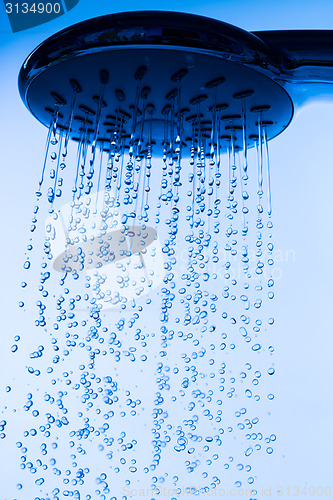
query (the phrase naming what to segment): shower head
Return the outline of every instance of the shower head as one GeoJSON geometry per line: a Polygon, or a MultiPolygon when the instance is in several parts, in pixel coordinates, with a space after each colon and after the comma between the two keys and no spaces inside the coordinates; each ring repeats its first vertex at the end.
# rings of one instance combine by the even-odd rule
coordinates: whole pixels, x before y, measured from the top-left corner
{"type": "Polygon", "coordinates": [[[209,137],[212,121],[218,119],[221,148],[232,134],[240,145],[243,132],[244,111],[246,108],[246,144],[249,148],[257,136],[259,120],[265,126],[268,140],[285,130],[292,118],[294,105],[320,90],[318,85],[311,91],[308,84],[321,83],[321,89],[333,80],[331,44],[326,43],[332,38],[332,32],[260,32],[253,34],[223,22],[199,16],[181,13],[142,11],[108,15],[79,23],[54,35],[39,45],[24,62],[19,77],[19,87],[22,99],[33,115],[45,125],[49,125],[51,116],[57,110],[57,125],[59,129],[69,129],[70,138],[78,139],[85,123],[87,134],[93,136],[97,115],[99,120],[97,140],[108,143],[110,135],[116,129],[125,141],[133,136],[133,124],[142,130],[142,138],[146,140],[151,133],[152,144],[165,144],[165,123],[182,130],[181,141],[185,144],[199,134],[209,137]]]}
{"type": "Polygon", "coordinates": [[[49,125],[51,116],[57,111],[57,125],[60,130],[69,129],[69,137],[78,140],[85,124],[87,137],[94,135],[98,118],[97,141],[107,144],[111,133],[117,130],[129,148],[134,126],[141,129],[141,139],[146,142],[150,135],[155,148],[166,143],[165,130],[166,122],[181,134],[181,143],[186,144],[201,134],[209,139],[213,121],[218,119],[221,148],[233,135],[237,148],[244,140],[248,148],[258,136],[258,121],[265,126],[268,140],[275,137],[287,127],[293,117],[294,105],[318,91],[318,84],[311,93],[308,83],[321,83],[325,87],[333,78],[331,45],[327,44],[333,32],[260,32],[253,34],[223,22],[195,15],[173,12],[143,11],[108,15],[79,23],[54,35],[39,45],[24,62],[19,77],[19,87],[22,99],[33,115],[45,125],[49,125]],[[246,108],[246,138],[242,130],[246,108]]]}

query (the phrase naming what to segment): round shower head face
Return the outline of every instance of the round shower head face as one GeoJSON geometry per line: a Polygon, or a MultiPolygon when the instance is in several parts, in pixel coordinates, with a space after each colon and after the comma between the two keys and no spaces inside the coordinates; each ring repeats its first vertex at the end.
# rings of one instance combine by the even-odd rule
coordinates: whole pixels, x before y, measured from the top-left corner
{"type": "Polygon", "coordinates": [[[31,54],[22,68],[20,76],[21,95],[32,114],[45,125],[49,126],[53,115],[57,113],[57,128],[68,131],[69,137],[78,141],[84,134],[86,142],[101,141],[106,151],[115,136],[124,149],[140,144],[140,154],[144,154],[148,142],[156,150],[170,149],[178,135],[183,145],[183,155],[193,146],[204,140],[210,147],[218,142],[222,151],[232,139],[236,148],[249,147],[258,136],[258,123],[266,127],[267,139],[275,137],[287,127],[292,117],[293,107],[288,94],[268,76],[250,67],[264,68],[272,65],[257,39],[239,29],[214,21],[215,36],[209,19],[186,15],[170,16],[170,31],[161,25],[168,26],[168,16],[146,15],[144,26],[140,15],[131,13],[119,20],[119,14],[83,23],[52,37],[42,44],[31,54]],[[177,36],[170,36],[171,27],[180,22],[184,22],[184,35],[178,27],[177,36]],[[240,54],[244,52],[247,46],[248,61],[244,63],[240,54]],[[157,17],[160,23],[161,36],[156,36],[157,17]],[[186,33],[187,24],[191,26],[191,36],[186,33]],[[54,43],[63,48],[56,51],[52,47],[54,43]],[[230,46],[239,52],[232,55],[230,46]],[[238,38],[239,48],[234,44],[238,38]],[[143,29],[145,38],[140,37],[143,29]]]}

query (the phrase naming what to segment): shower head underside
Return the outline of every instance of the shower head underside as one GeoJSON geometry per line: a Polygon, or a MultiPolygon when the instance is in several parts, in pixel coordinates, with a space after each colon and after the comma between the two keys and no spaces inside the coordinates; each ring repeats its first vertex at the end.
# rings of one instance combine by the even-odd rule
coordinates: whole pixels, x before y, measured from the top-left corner
{"type": "MultiPolygon", "coordinates": [[[[37,47],[26,60],[19,75],[19,87],[22,98],[31,113],[47,127],[56,114],[57,130],[67,130],[69,137],[78,141],[84,134],[86,142],[100,142],[105,150],[110,149],[110,141],[116,135],[126,149],[139,144],[143,154],[148,143],[159,149],[172,148],[170,142],[178,140],[185,146],[205,140],[211,145],[218,143],[222,151],[233,139],[235,148],[251,147],[259,136],[261,127],[268,140],[278,135],[287,127],[293,117],[293,101],[290,95],[290,85],[301,82],[331,82],[331,54],[323,61],[313,63],[316,58],[312,51],[310,60],[304,62],[304,53],[309,54],[307,46],[299,36],[286,37],[284,32],[279,32],[278,40],[268,32],[268,39],[274,42],[269,44],[252,34],[222,22],[194,15],[168,12],[131,12],[105,16],[80,23],[51,37],[37,47]],[[304,71],[298,74],[299,68],[317,66],[317,73],[304,79],[304,71]]],[[[324,43],[321,39],[321,45],[317,43],[318,54],[324,43]]]]}

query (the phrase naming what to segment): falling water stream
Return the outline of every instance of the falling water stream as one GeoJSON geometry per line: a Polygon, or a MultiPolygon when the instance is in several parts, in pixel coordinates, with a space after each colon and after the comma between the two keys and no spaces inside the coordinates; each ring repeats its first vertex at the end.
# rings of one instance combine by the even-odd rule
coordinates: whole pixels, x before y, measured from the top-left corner
{"type": "Polygon", "coordinates": [[[223,119],[212,95],[211,121],[202,123],[199,98],[192,121],[192,137],[184,138],[179,84],[164,111],[164,123],[154,122],[154,110],[139,86],[132,117],[119,108],[110,121],[109,138],[98,140],[103,94],[96,98],[96,114],[81,105],[82,117],[74,117],[75,90],[67,130],[57,125],[62,103],[57,103],[52,111],[45,156],[22,274],[22,289],[19,305],[25,326],[14,338],[11,357],[18,356],[26,377],[9,383],[1,437],[5,440],[13,408],[20,419],[16,432],[17,459],[21,468],[13,498],[42,500],[77,499],[127,500],[136,496],[149,499],[197,497],[222,496],[232,489],[249,499],[258,498],[257,484],[261,480],[258,462],[274,452],[275,436],[269,420],[273,395],[271,376],[275,373],[271,331],[274,320],[270,315],[270,303],[274,296],[274,253],[267,128],[258,110],[258,132],[246,143],[246,100],[244,96],[241,131],[230,116],[223,119]],[[77,143],[68,140],[72,123],[79,118],[82,122],[77,143]],[[130,121],[130,136],[121,133],[124,123],[130,121]],[[154,138],[157,130],[163,140],[160,150],[154,138]]]}

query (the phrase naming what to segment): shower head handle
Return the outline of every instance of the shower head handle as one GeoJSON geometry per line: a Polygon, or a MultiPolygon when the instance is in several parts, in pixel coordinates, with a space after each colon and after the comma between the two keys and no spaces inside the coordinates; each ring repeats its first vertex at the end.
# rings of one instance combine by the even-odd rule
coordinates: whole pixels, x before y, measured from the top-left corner
{"type": "Polygon", "coordinates": [[[311,100],[323,98],[327,99],[333,96],[333,30],[280,30],[276,31],[261,31],[251,32],[273,50],[275,50],[276,58],[280,58],[280,75],[277,77],[273,77],[291,96],[295,105],[299,106],[311,100]]]}

